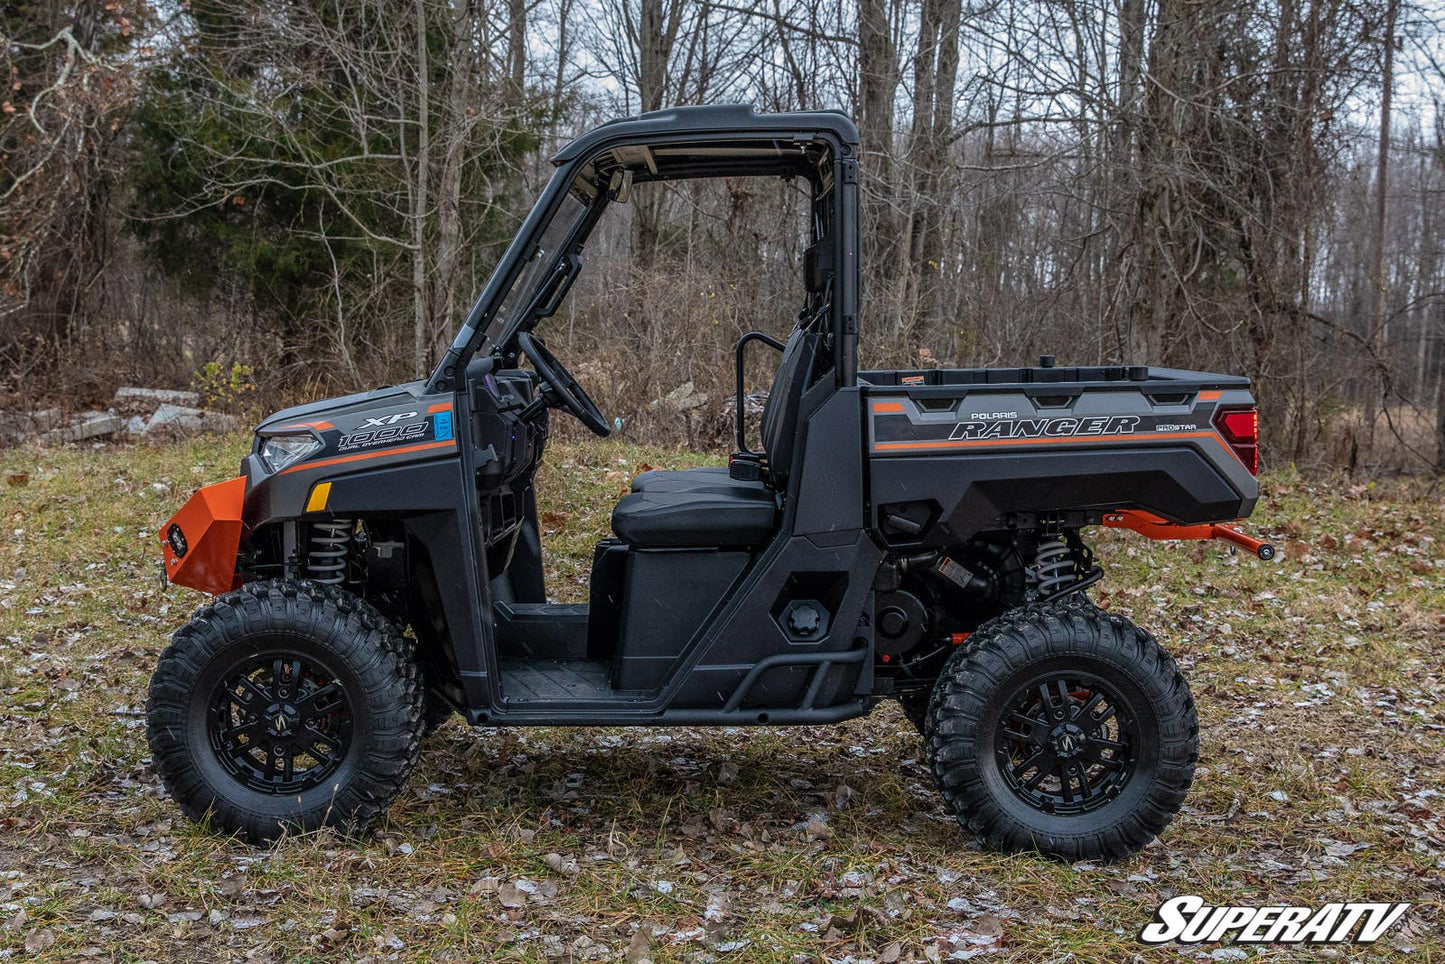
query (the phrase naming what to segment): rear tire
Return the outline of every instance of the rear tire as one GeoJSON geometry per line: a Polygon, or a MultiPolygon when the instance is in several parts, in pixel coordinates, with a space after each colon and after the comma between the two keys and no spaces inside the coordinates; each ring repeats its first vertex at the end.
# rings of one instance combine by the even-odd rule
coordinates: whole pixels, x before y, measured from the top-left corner
{"type": "Polygon", "coordinates": [[[345,591],[308,581],[276,580],[251,583],[216,598],[175,633],[150,682],[146,728],[154,765],[173,798],[191,818],[256,842],[268,842],[287,832],[305,832],[328,826],[355,832],[382,814],[402,790],[416,763],[423,722],[423,693],[409,643],[372,606],[345,591]]]}
{"type": "Polygon", "coordinates": [[[1088,603],[1076,600],[1016,609],[982,626],[949,661],[934,691],[924,731],[928,755],[943,796],[963,824],[991,849],[1016,852],[1033,850],[1064,859],[1120,859],[1138,851],[1164,830],[1181,806],[1191,784],[1198,752],[1198,724],[1189,688],[1172,659],[1147,632],[1088,603]]]}

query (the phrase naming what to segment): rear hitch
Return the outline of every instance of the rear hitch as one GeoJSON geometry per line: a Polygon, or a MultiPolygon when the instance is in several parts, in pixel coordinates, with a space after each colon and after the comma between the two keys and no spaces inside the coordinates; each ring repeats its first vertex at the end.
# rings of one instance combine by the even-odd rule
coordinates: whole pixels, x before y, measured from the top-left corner
{"type": "Polygon", "coordinates": [[[1246,549],[1263,561],[1271,561],[1277,552],[1271,544],[1254,538],[1246,534],[1236,526],[1218,523],[1194,525],[1183,525],[1171,523],[1153,514],[1138,510],[1116,510],[1103,514],[1102,525],[1107,528],[1130,529],[1152,539],[1167,540],[1199,540],[1218,539],[1246,549]]]}

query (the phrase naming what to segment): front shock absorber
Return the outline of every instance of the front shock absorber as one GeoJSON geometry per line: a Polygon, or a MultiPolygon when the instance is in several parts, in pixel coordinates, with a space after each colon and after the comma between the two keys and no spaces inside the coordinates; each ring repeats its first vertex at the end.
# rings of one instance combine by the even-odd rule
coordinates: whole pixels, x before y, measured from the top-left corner
{"type": "Polygon", "coordinates": [[[308,577],[319,583],[330,585],[340,585],[345,581],[347,561],[351,546],[354,524],[350,519],[313,523],[311,527],[306,569],[308,577]]]}

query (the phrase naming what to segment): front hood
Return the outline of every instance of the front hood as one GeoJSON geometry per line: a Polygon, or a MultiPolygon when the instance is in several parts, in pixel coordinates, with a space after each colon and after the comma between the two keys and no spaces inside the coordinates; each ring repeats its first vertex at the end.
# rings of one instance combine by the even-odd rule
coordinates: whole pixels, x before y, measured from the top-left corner
{"type": "Polygon", "coordinates": [[[352,407],[363,408],[383,407],[419,397],[423,390],[424,382],[416,381],[410,383],[316,401],[280,410],[264,419],[256,428],[257,433],[270,434],[277,428],[310,420],[329,414],[338,413],[352,407]]]}
{"type": "Polygon", "coordinates": [[[338,502],[316,494],[317,487],[357,476],[400,480],[376,484],[365,510],[388,511],[399,505],[398,493],[414,487],[435,487],[435,481],[422,481],[422,474],[397,475],[400,470],[429,463],[454,462],[459,453],[454,407],[457,399],[450,393],[426,395],[421,381],[330,399],[278,411],[259,424],[252,451],[241,463],[247,483],[243,521],[249,531],[274,520],[332,513],[338,502]],[[297,458],[285,459],[265,452],[265,443],[275,436],[306,436],[313,440],[312,448],[297,458]]]}

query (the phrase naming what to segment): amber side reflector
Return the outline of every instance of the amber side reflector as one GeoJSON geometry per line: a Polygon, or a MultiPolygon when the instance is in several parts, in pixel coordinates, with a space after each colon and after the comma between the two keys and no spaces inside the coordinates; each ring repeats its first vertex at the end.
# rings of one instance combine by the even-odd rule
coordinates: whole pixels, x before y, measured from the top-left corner
{"type": "Polygon", "coordinates": [[[306,507],[306,512],[320,512],[326,509],[332,484],[328,481],[317,484],[311,491],[306,507]]]}
{"type": "Polygon", "coordinates": [[[1259,466],[1258,429],[1258,413],[1256,408],[1220,411],[1214,418],[1214,424],[1229,446],[1251,473],[1257,475],[1259,466]]]}

